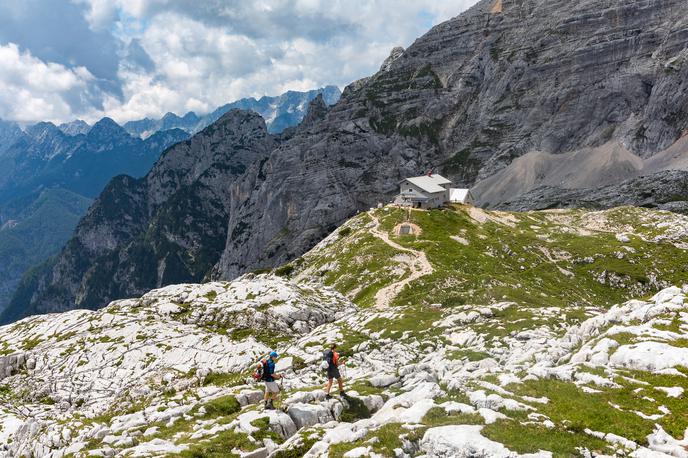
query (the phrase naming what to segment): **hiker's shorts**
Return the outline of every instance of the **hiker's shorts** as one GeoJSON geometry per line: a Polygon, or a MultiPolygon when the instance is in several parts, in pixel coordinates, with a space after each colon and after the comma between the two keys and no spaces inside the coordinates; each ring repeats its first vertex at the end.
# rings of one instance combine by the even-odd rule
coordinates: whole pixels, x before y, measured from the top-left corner
{"type": "Polygon", "coordinates": [[[266,392],[269,393],[279,393],[280,389],[278,383],[274,382],[267,381],[265,382],[266,392]]]}
{"type": "Polygon", "coordinates": [[[328,380],[336,379],[340,379],[341,377],[338,367],[331,367],[333,368],[328,368],[327,373],[328,380]]]}

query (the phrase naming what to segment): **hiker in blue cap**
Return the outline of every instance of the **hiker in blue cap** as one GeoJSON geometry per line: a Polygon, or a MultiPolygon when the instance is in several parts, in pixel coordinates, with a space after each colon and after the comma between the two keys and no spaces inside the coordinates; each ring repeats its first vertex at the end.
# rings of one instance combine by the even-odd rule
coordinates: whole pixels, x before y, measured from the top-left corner
{"type": "Polygon", "coordinates": [[[264,397],[265,407],[266,410],[273,410],[275,409],[273,401],[279,397],[280,392],[280,388],[276,381],[278,379],[282,377],[280,374],[275,374],[275,367],[276,363],[279,359],[279,355],[276,351],[272,351],[267,358],[261,361],[260,364],[262,367],[262,379],[265,384],[265,393],[264,397]]]}

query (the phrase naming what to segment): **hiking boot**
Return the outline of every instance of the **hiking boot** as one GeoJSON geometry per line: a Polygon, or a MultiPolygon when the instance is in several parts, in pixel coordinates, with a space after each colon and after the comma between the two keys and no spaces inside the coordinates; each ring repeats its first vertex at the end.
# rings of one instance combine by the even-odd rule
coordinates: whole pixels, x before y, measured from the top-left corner
{"type": "Polygon", "coordinates": [[[332,396],[328,393],[325,398],[328,400],[332,399],[332,396]]]}
{"type": "Polygon", "coordinates": [[[340,391],[339,394],[342,397],[346,397],[346,392],[344,391],[340,391]]]}

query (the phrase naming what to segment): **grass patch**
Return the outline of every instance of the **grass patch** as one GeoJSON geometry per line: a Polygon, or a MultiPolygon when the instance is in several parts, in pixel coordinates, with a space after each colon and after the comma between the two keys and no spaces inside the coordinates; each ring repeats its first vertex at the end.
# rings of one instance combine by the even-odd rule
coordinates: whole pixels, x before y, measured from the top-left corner
{"type": "Polygon", "coordinates": [[[239,412],[241,408],[240,404],[234,396],[228,395],[213,400],[203,405],[206,411],[206,416],[213,418],[221,416],[227,416],[239,412]]]}
{"type": "Polygon", "coordinates": [[[23,341],[22,346],[24,350],[32,350],[36,347],[41,343],[44,341],[39,337],[32,337],[34,338],[30,338],[23,341]]]}
{"type": "Polygon", "coordinates": [[[292,264],[288,264],[275,269],[275,275],[281,277],[290,277],[293,272],[294,272],[295,268],[292,264]]]}
{"type": "Polygon", "coordinates": [[[583,448],[603,454],[608,444],[603,440],[595,438],[579,431],[573,431],[561,429],[550,429],[537,425],[525,425],[513,420],[499,420],[483,428],[480,434],[494,441],[504,444],[509,450],[519,453],[535,453],[541,450],[552,452],[555,457],[562,457],[581,456],[579,448],[583,448]]]}
{"type": "Polygon", "coordinates": [[[210,385],[228,387],[238,386],[244,384],[248,374],[244,373],[218,373],[212,372],[204,379],[204,386],[210,385]]]}
{"type": "Polygon", "coordinates": [[[426,414],[421,421],[424,425],[432,427],[450,425],[478,425],[484,423],[483,417],[477,413],[466,413],[448,414],[443,407],[432,407],[426,414]]]}
{"type": "MultiPolygon", "coordinates": [[[[245,340],[251,337],[271,348],[279,348],[279,345],[289,340],[289,336],[279,334],[276,330],[272,330],[249,328],[238,328],[240,329],[235,329],[228,333],[230,339],[237,341],[245,340]]],[[[220,333],[227,333],[226,329],[217,327],[213,331],[220,333]]]]}
{"type": "Polygon", "coordinates": [[[272,458],[302,458],[313,446],[318,440],[319,436],[311,437],[315,434],[306,432],[307,433],[301,433],[300,438],[298,444],[293,445],[292,447],[286,450],[278,450],[272,458]]]}
{"type": "Polygon", "coordinates": [[[346,402],[345,404],[345,408],[341,415],[340,421],[350,423],[352,423],[358,420],[363,419],[370,418],[371,414],[369,410],[362,400],[349,396],[345,395],[344,398],[346,402]]]}
{"type": "Polygon", "coordinates": [[[349,297],[358,305],[362,307],[369,307],[374,305],[374,298],[377,291],[406,276],[408,272],[399,273],[399,264],[393,260],[394,256],[400,252],[389,246],[378,238],[368,233],[363,227],[371,221],[369,216],[364,213],[354,218],[349,225],[340,231],[340,236],[330,244],[326,250],[309,254],[301,260],[304,266],[317,271],[326,285],[331,286],[341,293],[349,297]]]}
{"type": "Polygon", "coordinates": [[[218,433],[212,438],[193,445],[188,449],[183,451],[177,455],[169,455],[185,458],[217,458],[238,457],[239,455],[234,452],[235,448],[244,451],[251,451],[257,448],[256,444],[249,440],[248,435],[229,430],[218,433]]]}
{"type": "Polygon", "coordinates": [[[461,349],[459,350],[452,351],[447,354],[447,360],[461,360],[465,359],[471,362],[475,362],[480,361],[487,358],[491,358],[490,354],[485,352],[477,351],[469,349],[461,349]]]}
{"type": "Polygon", "coordinates": [[[581,432],[586,428],[596,431],[615,434],[629,439],[641,444],[647,444],[646,436],[654,431],[654,422],[641,418],[634,411],[641,411],[646,414],[657,413],[655,405],[644,399],[642,394],[634,392],[635,386],[625,386],[620,389],[610,389],[597,393],[586,393],[572,383],[549,379],[526,382],[506,387],[521,396],[548,397],[549,403],[538,406],[539,412],[547,416],[557,425],[565,425],[568,431],[581,432]],[[612,406],[620,406],[620,410],[612,406]]]}

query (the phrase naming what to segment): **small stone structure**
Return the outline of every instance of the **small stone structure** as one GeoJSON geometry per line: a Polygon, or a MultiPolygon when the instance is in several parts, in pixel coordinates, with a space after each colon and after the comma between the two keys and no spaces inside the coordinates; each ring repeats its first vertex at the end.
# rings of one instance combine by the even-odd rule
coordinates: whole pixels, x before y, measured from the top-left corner
{"type": "Polygon", "coordinates": [[[400,224],[395,227],[393,231],[395,235],[419,235],[423,230],[417,225],[409,222],[405,222],[400,224]]]}

